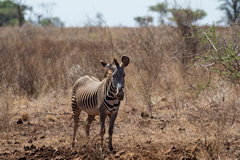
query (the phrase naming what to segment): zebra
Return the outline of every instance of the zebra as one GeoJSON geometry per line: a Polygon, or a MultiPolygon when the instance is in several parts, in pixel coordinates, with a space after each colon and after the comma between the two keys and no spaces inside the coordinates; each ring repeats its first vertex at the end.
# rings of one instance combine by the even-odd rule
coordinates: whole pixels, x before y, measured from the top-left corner
{"type": "Polygon", "coordinates": [[[127,56],[123,56],[122,61],[120,65],[114,57],[112,64],[101,61],[102,66],[112,71],[107,75],[105,77],[102,81],[94,77],[86,75],[78,79],[73,86],[71,102],[72,110],[73,112],[72,117],[74,120],[74,130],[72,142],[72,146],[74,147],[75,143],[76,130],[78,129],[78,125],[79,117],[81,111],[85,111],[88,115],[85,126],[85,130],[87,139],[89,138],[89,129],[91,124],[95,118],[95,115],[100,115],[100,123],[101,127],[100,131],[101,139],[101,147],[103,147],[103,139],[105,132],[105,120],[108,115],[109,119],[109,136],[108,147],[111,151],[113,150],[112,143],[112,138],[114,123],[117,116],[120,104],[124,97],[124,91],[123,91],[125,83],[125,75],[124,68],[128,65],[130,60],[127,56]]]}

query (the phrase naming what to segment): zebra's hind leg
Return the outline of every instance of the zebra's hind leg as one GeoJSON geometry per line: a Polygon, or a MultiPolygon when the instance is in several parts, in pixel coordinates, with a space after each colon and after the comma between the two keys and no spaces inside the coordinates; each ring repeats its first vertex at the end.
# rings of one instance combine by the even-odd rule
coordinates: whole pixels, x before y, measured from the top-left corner
{"type": "Polygon", "coordinates": [[[78,114],[73,115],[74,121],[74,131],[72,143],[72,147],[76,146],[75,145],[75,140],[76,132],[78,128],[78,126],[79,116],[81,111],[79,111],[78,114]]]}
{"type": "Polygon", "coordinates": [[[81,112],[81,109],[77,106],[75,94],[74,92],[71,100],[71,102],[73,113],[72,118],[73,116],[74,122],[74,131],[72,143],[72,147],[74,147],[75,143],[75,140],[76,132],[78,128],[78,126],[79,116],[81,112]]]}
{"type": "Polygon", "coordinates": [[[91,124],[94,120],[95,119],[95,115],[92,115],[88,114],[88,119],[87,117],[85,126],[86,136],[87,140],[89,137],[89,129],[91,124]]]}
{"type": "Polygon", "coordinates": [[[111,152],[113,150],[112,143],[112,137],[114,125],[114,123],[116,119],[118,113],[116,113],[112,115],[109,115],[109,139],[108,146],[111,152]]]}

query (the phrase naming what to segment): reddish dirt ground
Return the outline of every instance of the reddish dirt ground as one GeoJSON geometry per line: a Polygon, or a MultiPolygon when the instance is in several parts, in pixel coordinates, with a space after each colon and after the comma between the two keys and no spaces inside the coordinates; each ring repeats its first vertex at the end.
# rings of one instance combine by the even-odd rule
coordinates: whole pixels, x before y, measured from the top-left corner
{"type": "MultiPolygon", "coordinates": [[[[10,124],[8,133],[5,132],[4,128],[1,128],[1,136],[0,159],[28,159],[77,159],[125,159],[158,159],[179,158],[184,157],[193,158],[191,149],[182,149],[172,145],[160,144],[162,143],[157,144],[151,141],[146,141],[145,144],[140,144],[136,143],[136,145],[131,147],[124,147],[124,143],[128,143],[122,138],[115,138],[117,137],[121,137],[114,133],[114,140],[113,144],[115,147],[114,151],[109,151],[107,147],[107,140],[108,142],[107,133],[105,136],[105,144],[103,149],[100,148],[100,137],[97,133],[99,128],[99,121],[97,120],[93,123],[92,128],[93,136],[91,136],[89,142],[84,141],[85,136],[83,131],[82,140],[80,138],[75,148],[70,147],[70,140],[71,136],[65,135],[63,134],[67,132],[65,127],[71,130],[73,123],[69,119],[69,115],[61,115],[53,116],[62,121],[57,121],[57,120],[47,116],[48,120],[36,123],[34,121],[38,116],[27,121],[23,121],[16,119],[10,124]],[[6,134],[8,134],[8,140],[3,140],[6,139],[6,134]]],[[[141,124],[150,122],[151,118],[142,118],[141,124]]],[[[80,122],[80,128],[83,128],[84,122],[82,119],[80,122]]]]}
{"type": "MultiPolygon", "coordinates": [[[[81,113],[79,127],[76,139],[76,145],[73,149],[70,145],[73,131],[73,120],[70,120],[71,107],[67,109],[59,107],[56,113],[50,112],[41,112],[28,110],[29,116],[28,120],[22,121],[24,114],[16,114],[9,122],[8,128],[3,125],[0,129],[0,160],[6,160],[17,159],[21,160],[42,159],[51,159],[55,160],[66,159],[183,159],[206,159],[211,158],[211,144],[204,144],[200,142],[198,133],[193,126],[180,117],[177,119],[172,117],[172,110],[167,107],[155,112],[156,114],[152,117],[138,109],[129,106],[125,106],[120,109],[115,125],[113,139],[113,144],[114,150],[110,152],[107,146],[108,140],[108,119],[106,122],[106,133],[104,139],[104,148],[100,148],[100,137],[99,132],[100,128],[98,116],[90,127],[90,137],[87,141],[84,130],[84,121],[87,117],[86,113],[81,113]]],[[[240,136],[235,134],[232,138],[225,141],[222,149],[221,147],[221,155],[232,158],[240,158],[240,136]]]]}

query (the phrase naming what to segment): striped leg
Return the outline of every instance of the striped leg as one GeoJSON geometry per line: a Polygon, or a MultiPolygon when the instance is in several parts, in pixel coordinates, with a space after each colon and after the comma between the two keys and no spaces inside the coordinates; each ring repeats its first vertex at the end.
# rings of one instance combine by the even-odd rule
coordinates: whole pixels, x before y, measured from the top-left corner
{"type": "Polygon", "coordinates": [[[106,114],[104,112],[100,112],[100,122],[101,128],[100,132],[101,138],[101,146],[103,149],[103,139],[105,132],[105,124],[106,114]]]}
{"type": "Polygon", "coordinates": [[[80,116],[81,110],[77,105],[76,100],[75,93],[73,93],[71,101],[72,108],[73,112],[74,126],[74,131],[72,144],[73,148],[75,144],[75,140],[76,132],[78,128],[79,114],[80,116]]]}
{"type": "Polygon", "coordinates": [[[109,139],[108,146],[111,152],[113,150],[112,143],[112,137],[114,125],[114,123],[116,119],[118,113],[117,112],[113,115],[109,115],[109,139]]]}
{"type": "Polygon", "coordinates": [[[87,117],[85,128],[86,134],[86,138],[89,138],[89,130],[90,126],[93,121],[95,117],[95,115],[92,115],[88,114],[88,119],[87,117]]]}

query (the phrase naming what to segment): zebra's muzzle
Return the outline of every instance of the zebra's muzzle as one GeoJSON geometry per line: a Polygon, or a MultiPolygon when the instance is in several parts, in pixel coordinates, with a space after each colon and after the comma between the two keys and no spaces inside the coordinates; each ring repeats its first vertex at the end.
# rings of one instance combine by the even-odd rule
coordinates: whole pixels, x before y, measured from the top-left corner
{"type": "Polygon", "coordinates": [[[123,100],[124,96],[124,93],[122,89],[119,91],[119,87],[117,87],[117,93],[116,93],[118,101],[119,100],[123,100]]]}
{"type": "Polygon", "coordinates": [[[121,92],[117,95],[117,99],[119,100],[123,100],[124,96],[124,94],[125,93],[121,92]]]}

